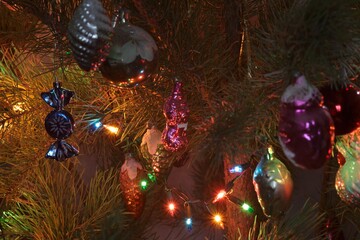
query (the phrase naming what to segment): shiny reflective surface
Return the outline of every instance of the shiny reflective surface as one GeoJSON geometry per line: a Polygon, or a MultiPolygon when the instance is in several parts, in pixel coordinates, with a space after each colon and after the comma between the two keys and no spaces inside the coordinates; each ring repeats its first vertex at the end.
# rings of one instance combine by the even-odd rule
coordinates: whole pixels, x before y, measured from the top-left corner
{"type": "Polygon", "coordinates": [[[63,140],[58,140],[51,145],[48,151],[45,156],[46,158],[53,159],[59,161],[63,161],[67,158],[73,157],[78,155],[80,153],[79,152],[76,148],[71,145],[67,143],[63,140]]]}
{"type": "Polygon", "coordinates": [[[62,140],[67,138],[73,133],[74,125],[74,121],[71,115],[71,114],[64,110],[57,111],[55,110],[51,112],[50,112],[45,119],[45,128],[47,132],[51,137],[62,140]]]}
{"type": "Polygon", "coordinates": [[[350,205],[354,205],[360,208],[360,134],[360,130],[357,130],[343,137],[338,141],[336,145],[338,150],[337,156],[340,167],[336,175],[335,183],[335,187],[340,198],[346,203],[350,205]]]}
{"type": "Polygon", "coordinates": [[[290,173],[282,162],[274,157],[271,153],[268,153],[263,156],[261,160],[257,166],[253,175],[253,182],[258,199],[263,211],[266,216],[276,218],[283,214],[288,208],[290,206],[293,189],[293,182],[290,173]]]}
{"type": "Polygon", "coordinates": [[[42,92],[41,95],[42,99],[50,106],[56,109],[61,109],[69,103],[71,99],[74,95],[74,92],[63,88],[61,88],[61,83],[59,82],[54,82],[53,86],[54,88],[50,90],[48,91],[50,92],[42,92]]]}
{"type": "Polygon", "coordinates": [[[142,166],[131,154],[125,154],[125,160],[121,168],[119,179],[120,181],[120,187],[123,194],[125,207],[127,211],[134,213],[134,218],[138,218],[143,211],[145,200],[145,195],[142,191],[140,187],[141,180],[146,178],[146,176],[142,166]]]}
{"type": "Polygon", "coordinates": [[[46,116],[45,121],[45,128],[48,134],[52,137],[58,139],[50,147],[45,157],[50,159],[54,159],[58,161],[63,161],[68,158],[78,155],[79,151],[74,147],[62,140],[68,138],[72,134],[74,127],[74,120],[69,112],[63,110],[63,107],[66,106],[74,95],[74,92],[61,88],[61,85],[58,81],[53,83],[54,88],[47,92],[41,93],[41,97],[47,104],[55,109],[46,116]]]}
{"type": "Polygon", "coordinates": [[[165,149],[169,151],[173,151],[173,152],[183,148],[187,146],[188,141],[185,128],[178,127],[178,125],[169,125],[167,124],[163,132],[162,136],[162,140],[164,144],[165,149]]]}
{"type": "Polygon", "coordinates": [[[323,166],[326,161],[330,158],[334,139],[334,127],[332,119],[327,109],[322,106],[322,98],[320,93],[317,89],[306,82],[303,78],[291,86],[291,93],[288,88],[284,93],[280,109],[279,133],[278,133],[281,146],[287,158],[297,167],[308,169],[317,169],[323,166]]]}
{"type": "Polygon", "coordinates": [[[100,64],[104,61],[108,51],[108,43],[112,31],[110,19],[107,15],[105,10],[102,5],[98,0],[84,0],[77,8],[68,26],[68,37],[73,55],[80,68],[86,71],[96,70],[100,64]]]}
{"type": "Polygon", "coordinates": [[[339,196],[341,200],[348,204],[353,206],[360,207],[360,161],[356,160],[357,161],[352,161],[347,159],[344,165],[340,167],[337,173],[335,183],[335,187],[339,196]]]}
{"type": "Polygon", "coordinates": [[[350,133],[356,129],[360,126],[360,95],[359,89],[354,85],[350,84],[347,86],[341,88],[337,90],[329,86],[324,87],[320,89],[320,90],[324,97],[324,105],[328,108],[331,115],[334,121],[335,127],[335,135],[342,135],[350,133]]]}
{"type": "Polygon", "coordinates": [[[121,9],[114,30],[114,35],[112,40],[109,54],[106,58],[105,62],[101,65],[100,70],[104,78],[110,81],[113,85],[124,88],[133,87],[149,79],[157,68],[158,58],[158,48],[154,40],[151,35],[141,28],[133,25],[128,22],[127,16],[121,9]]]}
{"type": "Polygon", "coordinates": [[[162,141],[166,150],[171,151],[176,151],[186,146],[188,142],[186,132],[188,124],[189,109],[185,100],[182,88],[183,84],[179,81],[175,81],[174,88],[172,94],[166,101],[164,105],[163,113],[166,118],[166,126],[162,134],[162,141]]]}

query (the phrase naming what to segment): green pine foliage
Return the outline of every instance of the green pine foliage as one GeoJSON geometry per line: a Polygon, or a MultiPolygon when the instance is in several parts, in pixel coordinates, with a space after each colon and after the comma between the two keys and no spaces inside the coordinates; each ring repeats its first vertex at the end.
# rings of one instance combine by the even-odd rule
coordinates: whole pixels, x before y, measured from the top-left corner
{"type": "Polygon", "coordinates": [[[11,234],[15,234],[33,239],[108,239],[105,234],[113,234],[114,230],[121,232],[127,225],[128,214],[123,209],[121,202],[117,170],[113,169],[103,172],[99,172],[87,186],[82,182],[81,175],[77,173],[74,163],[59,164],[55,162],[42,162],[39,166],[34,169],[28,180],[19,187],[19,196],[13,200],[10,205],[14,204],[10,210],[4,212],[5,224],[6,229],[11,229],[11,234]]]}
{"type": "MultiPolygon", "coordinates": [[[[252,161],[270,142],[282,161],[287,161],[281,152],[276,135],[280,96],[291,80],[294,69],[303,72],[309,81],[318,86],[329,84],[342,85],[357,77],[360,71],[360,4],[358,0],[282,0],[210,1],[188,0],[125,1],[109,0],[102,1],[110,16],[121,2],[132,11],[132,22],[151,33],[160,48],[159,70],[152,80],[132,89],[111,88],[98,72],[85,73],[78,68],[72,57],[66,37],[66,28],[74,10],[81,1],[15,0],[3,0],[0,6],[0,35],[0,192],[3,199],[3,225],[6,236],[10,239],[25,237],[31,239],[141,239],[143,231],[147,232],[155,222],[151,216],[161,201],[158,197],[163,190],[164,178],[157,182],[157,187],[148,189],[146,206],[143,216],[135,221],[124,211],[117,173],[125,152],[131,152],[141,159],[138,149],[147,121],[151,120],[161,129],[165,126],[162,108],[165,98],[170,94],[175,76],[184,81],[184,88],[191,113],[188,132],[189,142],[187,148],[171,155],[172,161],[187,155],[189,164],[207,165],[193,175],[196,179],[199,198],[209,198],[206,185],[223,176],[225,155],[234,163],[239,150],[252,161]],[[55,76],[61,80],[64,88],[75,91],[76,96],[66,108],[74,117],[77,125],[74,135],[66,140],[81,148],[81,152],[95,157],[100,167],[89,184],[83,181],[80,161],[76,158],[61,164],[44,159],[44,154],[53,139],[47,135],[43,126],[44,118],[52,109],[41,100],[40,93],[50,89],[55,76]],[[121,128],[118,136],[110,136],[103,130],[93,133],[88,128],[98,119],[121,128]]],[[[321,225],[328,212],[334,210],[341,224],[347,219],[352,219],[351,225],[359,231],[359,210],[352,211],[336,197],[333,179],[324,185],[324,191],[335,193],[335,200],[328,204],[321,202],[319,212],[324,212],[311,219],[315,207],[306,207],[299,217],[278,222],[256,223],[248,239],[289,239],[324,238],[321,225]],[[316,236],[304,234],[304,229],[310,228],[317,232],[316,236]]],[[[330,167],[329,171],[333,176],[339,166],[330,167]]]]}

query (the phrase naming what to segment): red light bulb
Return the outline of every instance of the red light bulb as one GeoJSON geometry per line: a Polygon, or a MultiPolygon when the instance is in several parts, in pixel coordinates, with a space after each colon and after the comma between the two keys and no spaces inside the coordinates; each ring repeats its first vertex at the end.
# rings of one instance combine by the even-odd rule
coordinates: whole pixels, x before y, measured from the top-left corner
{"type": "Polygon", "coordinates": [[[176,208],[176,206],[174,202],[169,202],[167,206],[169,212],[171,216],[173,216],[175,212],[176,208]]]}

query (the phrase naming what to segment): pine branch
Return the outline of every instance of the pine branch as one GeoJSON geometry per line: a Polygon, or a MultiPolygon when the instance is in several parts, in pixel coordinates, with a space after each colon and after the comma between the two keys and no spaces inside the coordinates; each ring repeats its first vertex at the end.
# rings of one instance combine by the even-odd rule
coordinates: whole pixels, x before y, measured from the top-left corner
{"type": "Polygon", "coordinates": [[[21,197],[15,200],[17,207],[13,210],[8,211],[5,216],[6,222],[7,232],[19,234],[21,236],[27,236],[37,239],[72,239],[76,237],[84,239],[98,239],[97,236],[113,233],[115,231],[121,231],[126,225],[127,217],[122,208],[117,176],[117,171],[113,169],[106,172],[98,172],[87,188],[81,180],[81,175],[77,174],[76,166],[73,162],[69,161],[65,164],[59,164],[55,162],[46,161],[41,164],[35,169],[31,177],[21,187],[21,197]],[[112,221],[110,225],[104,225],[111,218],[112,221]],[[117,212],[116,216],[112,215],[117,212]]]}
{"type": "MultiPolygon", "coordinates": [[[[323,229],[321,225],[324,223],[324,213],[319,213],[319,209],[318,204],[312,205],[308,202],[306,202],[301,210],[297,214],[296,218],[288,215],[278,221],[273,221],[269,220],[266,222],[261,222],[258,227],[255,219],[253,228],[249,234],[248,239],[275,239],[304,239],[324,239],[326,234],[324,230],[319,232],[319,229],[323,229]]],[[[241,235],[238,240],[245,239],[241,235]]]]}
{"type": "Polygon", "coordinates": [[[312,82],[319,84],[324,83],[324,81],[340,82],[345,80],[339,78],[339,71],[346,69],[348,77],[356,75],[355,65],[358,61],[359,51],[359,19],[359,10],[355,4],[356,1],[349,0],[344,2],[335,0],[325,2],[321,1],[280,1],[271,1],[264,3],[264,12],[261,19],[262,28],[256,29],[253,34],[253,41],[254,45],[253,52],[259,69],[263,74],[272,72],[275,70],[285,70],[283,77],[287,78],[287,72],[296,69],[301,71],[308,75],[312,82]]]}

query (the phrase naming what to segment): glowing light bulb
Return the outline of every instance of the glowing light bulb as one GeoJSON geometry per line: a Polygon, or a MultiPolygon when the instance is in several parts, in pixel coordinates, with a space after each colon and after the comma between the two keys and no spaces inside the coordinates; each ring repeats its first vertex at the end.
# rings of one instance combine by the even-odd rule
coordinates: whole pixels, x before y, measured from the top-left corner
{"type": "Polygon", "coordinates": [[[232,173],[241,173],[248,169],[250,165],[249,163],[243,163],[245,164],[241,164],[232,166],[233,167],[229,169],[229,172],[232,173]]]}
{"type": "Polygon", "coordinates": [[[221,190],[217,195],[213,201],[213,203],[214,203],[224,198],[227,194],[225,190],[221,190]]]}
{"type": "Polygon", "coordinates": [[[186,218],[185,222],[188,230],[191,230],[192,228],[192,219],[190,218],[186,218]]]}
{"type": "Polygon", "coordinates": [[[174,203],[170,203],[169,202],[168,207],[170,211],[174,211],[175,209],[175,204],[174,203]]]}
{"type": "Polygon", "coordinates": [[[144,190],[147,188],[147,181],[146,180],[142,180],[140,183],[141,188],[144,190]]]}
{"type": "Polygon", "coordinates": [[[116,135],[119,133],[119,128],[113,126],[105,125],[103,126],[110,132],[116,135]]]}
{"type": "Polygon", "coordinates": [[[99,130],[103,125],[100,119],[98,119],[91,123],[89,127],[90,127],[90,131],[94,133],[95,132],[99,130]]]}
{"type": "Polygon", "coordinates": [[[96,129],[100,128],[102,125],[103,124],[99,121],[95,123],[94,126],[96,129]]]}
{"type": "Polygon", "coordinates": [[[218,214],[217,213],[214,217],[214,221],[218,223],[221,223],[222,221],[222,217],[218,214]]]}
{"type": "Polygon", "coordinates": [[[244,202],[241,206],[241,208],[245,211],[249,212],[253,212],[254,211],[249,204],[245,203],[244,202]]]}
{"type": "Polygon", "coordinates": [[[241,166],[237,165],[238,166],[235,166],[229,170],[231,174],[232,173],[241,173],[243,170],[241,166]]]}
{"type": "Polygon", "coordinates": [[[172,216],[174,215],[176,208],[176,206],[174,202],[169,202],[167,206],[169,214],[172,216]]]}
{"type": "Polygon", "coordinates": [[[214,222],[220,226],[222,228],[224,228],[223,220],[221,215],[219,214],[215,214],[213,217],[214,222]]]}

